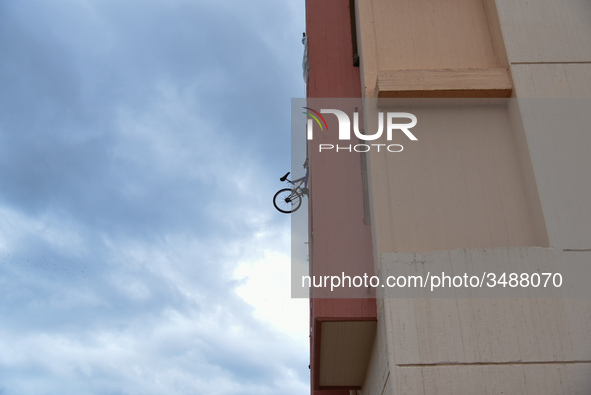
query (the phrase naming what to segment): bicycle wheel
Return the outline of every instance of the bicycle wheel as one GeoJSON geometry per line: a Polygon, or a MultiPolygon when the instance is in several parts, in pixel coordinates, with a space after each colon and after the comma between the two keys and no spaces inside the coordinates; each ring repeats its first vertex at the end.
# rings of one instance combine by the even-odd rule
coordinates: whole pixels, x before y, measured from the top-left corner
{"type": "Polygon", "coordinates": [[[279,211],[283,213],[290,213],[294,212],[300,208],[301,204],[301,195],[295,191],[289,188],[285,188],[278,191],[274,196],[273,201],[275,208],[279,211]]]}

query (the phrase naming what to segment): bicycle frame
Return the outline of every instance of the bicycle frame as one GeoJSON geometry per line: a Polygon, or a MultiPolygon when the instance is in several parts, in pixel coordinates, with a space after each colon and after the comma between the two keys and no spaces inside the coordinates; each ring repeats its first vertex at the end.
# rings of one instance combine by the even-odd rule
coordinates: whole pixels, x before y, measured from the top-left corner
{"type": "Polygon", "coordinates": [[[306,172],[304,176],[300,178],[293,180],[286,179],[287,182],[292,185],[292,189],[293,189],[299,193],[302,194],[302,193],[307,195],[307,191],[305,194],[302,190],[307,188],[307,187],[309,172],[309,170],[306,166],[306,172]],[[304,184],[302,189],[302,183],[304,184]]]}

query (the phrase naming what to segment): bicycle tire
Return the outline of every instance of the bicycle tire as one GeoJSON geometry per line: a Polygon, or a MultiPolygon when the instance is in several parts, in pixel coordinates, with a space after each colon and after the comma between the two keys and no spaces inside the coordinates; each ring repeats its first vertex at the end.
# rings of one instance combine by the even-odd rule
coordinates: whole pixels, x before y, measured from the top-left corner
{"type": "Polygon", "coordinates": [[[280,190],[274,195],[273,202],[275,208],[280,212],[288,214],[297,211],[300,207],[302,202],[302,198],[300,194],[290,188],[285,188],[280,190]]]}

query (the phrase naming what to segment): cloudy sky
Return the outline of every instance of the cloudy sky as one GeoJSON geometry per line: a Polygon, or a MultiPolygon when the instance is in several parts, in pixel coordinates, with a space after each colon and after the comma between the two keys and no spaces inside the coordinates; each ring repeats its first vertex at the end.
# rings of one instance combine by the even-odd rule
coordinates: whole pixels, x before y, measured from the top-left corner
{"type": "Polygon", "coordinates": [[[305,87],[301,75],[304,0],[53,0],[0,1],[0,395],[42,394],[308,394],[307,301],[289,299],[290,217],[275,211],[270,198],[282,186],[278,179],[290,168],[290,98],[304,96],[305,87]]]}

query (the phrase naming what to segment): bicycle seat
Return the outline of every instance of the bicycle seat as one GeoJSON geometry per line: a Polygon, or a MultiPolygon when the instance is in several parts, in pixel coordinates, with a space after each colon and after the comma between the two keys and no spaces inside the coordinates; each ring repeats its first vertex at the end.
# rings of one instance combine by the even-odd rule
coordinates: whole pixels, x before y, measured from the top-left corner
{"type": "Polygon", "coordinates": [[[283,181],[281,182],[285,181],[290,173],[291,172],[287,172],[284,176],[280,178],[280,181],[283,181]]]}

